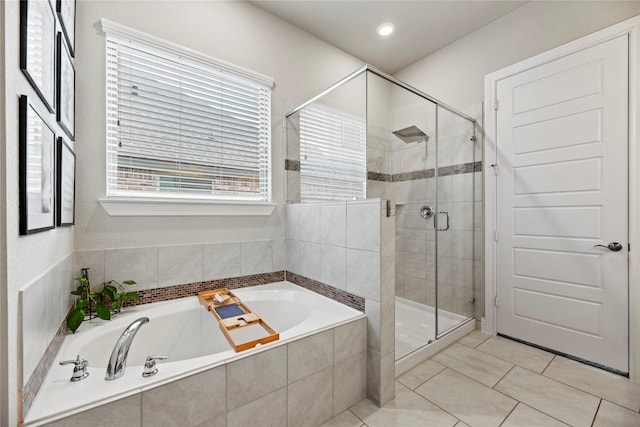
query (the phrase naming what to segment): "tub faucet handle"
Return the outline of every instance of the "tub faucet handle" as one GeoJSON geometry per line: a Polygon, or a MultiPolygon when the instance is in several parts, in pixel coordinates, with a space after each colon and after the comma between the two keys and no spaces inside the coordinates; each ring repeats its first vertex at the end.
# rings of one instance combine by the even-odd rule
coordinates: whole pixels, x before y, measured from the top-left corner
{"type": "Polygon", "coordinates": [[[63,361],[59,362],[60,365],[75,364],[72,376],[70,381],[74,382],[82,380],[86,378],[90,374],[87,371],[88,365],[88,361],[85,359],[81,359],[78,354],[76,360],[71,360],[63,361]]]}
{"type": "Polygon", "coordinates": [[[156,366],[156,360],[164,360],[168,359],[168,356],[159,356],[149,355],[146,359],[142,376],[146,378],[146,377],[150,377],[154,375],[158,372],[158,368],[156,366]]]}

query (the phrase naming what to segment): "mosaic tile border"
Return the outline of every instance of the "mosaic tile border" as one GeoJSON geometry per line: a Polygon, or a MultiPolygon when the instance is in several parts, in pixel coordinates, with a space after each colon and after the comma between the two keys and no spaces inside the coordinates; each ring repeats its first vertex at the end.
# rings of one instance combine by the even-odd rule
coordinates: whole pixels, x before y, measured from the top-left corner
{"type": "Polygon", "coordinates": [[[438,169],[438,175],[441,176],[454,175],[482,171],[482,161],[472,162],[468,163],[442,167],[438,169]]]}
{"type": "Polygon", "coordinates": [[[24,415],[27,414],[38,392],[41,387],[48,372],[49,368],[58,355],[60,349],[67,333],[66,321],[63,321],[55,335],[34,370],[26,384],[24,386],[22,392],[22,407],[20,416],[20,420],[24,420],[24,415]]]}
{"type": "Polygon", "coordinates": [[[285,280],[285,271],[274,272],[206,281],[165,287],[139,291],[140,300],[127,305],[139,305],[170,300],[192,296],[196,296],[198,292],[219,288],[237,289],[252,286],[283,281],[285,280]]]}
{"type": "Polygon", "coordinates": [[[348,292],[322,283],[288,271],[286,273],[286,280],[290,282],[320,294],[334,300],[342,303],[348,306],[364,313],[365,311],[365,298],[352,294],[348,292]]]}
{"type": "Polygon", "coordinates": [[[405,173],[394,174],[392,177],[392,182],[397,182],[415,180],[430,178],[435,177],[435,169],[431,168],[433,169],[428,169],[420,171],[409,172],[405,173]]]}
{"type": "Polygon", "coordinates": [[[392,182],[393,176],[390,174],[375,172],[368,171],[367,174],[367,179],[370,180],[386,182],[392,182]]]}
{"type": "Polygon", "coordinates": [[[285,159],[285,170],[292,171],[300,171],[300,161],[298,160],[285,159]]]}
{"type": "MultiPolygon", "coordinates": [[[[391,175],[368,172],[368,179],[371,180],[390,182],[398,182],[431,178],[435,177],[435,168],[396,174],[391,175]]],[[[475,172],[480,172],[483,168],[482,161],[473,162],[441,167],[437,171],[439,177],[444,176],[461,174],[475,172]]]]}
{"type": "MultiPolygon", "coordinates": [[[[368,180],[384,182],[398,182],[431,178],[435,177],[435,168],[403,173],[390,174],[368,171],[367,176],[368,180]]],[[[461,174],[482,171],[482,161],[473,162],[442,167],[438,168],[438,176],[444,176],[461,174]]],[[[288,159],[285,159],[285,170],[292,171],[300,171],[300,161],[288,159]]]]}

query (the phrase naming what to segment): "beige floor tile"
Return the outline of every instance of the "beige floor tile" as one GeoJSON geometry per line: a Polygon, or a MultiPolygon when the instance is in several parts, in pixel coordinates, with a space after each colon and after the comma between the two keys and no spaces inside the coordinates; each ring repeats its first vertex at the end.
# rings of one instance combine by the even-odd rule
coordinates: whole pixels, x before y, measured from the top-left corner
{"type": "Polygon", "coordinates": [[[409,388],[413,390],[446,368],[446,367],[430,359],[428,359],[410,370],[406,372],[397,378],[397,381],[409,388]]]}
{"type": "Polygon", "coordinates": [[[640,426],[640,414],[627,409],[604,400],[603,400],[598,411],[593,427],[636,427],[640,426]]]}
{"type": "Polygon", "coordinates": [[[461,421],[457,423],[454,427],[469,427],[468,425],[461,421]]]}
{"type": "Polygon", "coordinates": [[[507,416],[516,405],[516,401],[482,384],[464,376],[450,369],[446,369],[416,389],[416,392],[461,420],[471,426],[498,426],[507,416]]]}
{"type": "Polygon", "coordinates": [[[349,410],[345,410],[320,426],[321,427],[361,427],[365,424],[351,412],[349,410]]]}
{"type": "Polygon", "coordinates": [[[459,343],[471,347],[475,348],[476,347],[492,336],[492,335],[484,333],[479,330],[474,330],[462,338],[458,340],[459,343]]]}
{"type": "Polygon", "coordinates": [[[537,373],[542,373],[554,357],[553,354],[512,340],[496,336],[494,336],[483,342],[477,349],[519,366],[537,373]]]}
{"type": "Polygon", "coordinates": [[[472,348],[455,343],[431,358],[433,360],[486,385],[492,387],[514,366],[510,363],[506,362],[472,348]]]}
{"type": "Polygon", "coordinates": [[[600,399],[581,391],[519,367],[515,367],[494,388],[540,411],[571,425],[578,426],[589,426],[593,421],[600,399]]]}
{"type": "Polygon", "coordinates": [[[512,413],[508,417],[501,427],[566,427],[568,425],[521,403],[519,403],[512,413]]]}
{"type": "Polygon", "coordinates": [[[359,418],[363,420],[368,427],[410,427],[419,426],[450,427],[455,425],[458,420],[433,404],[402,385],[396,382],[395,393],[395,399],[390,402],[383,407],[379,408],[369,400],[364,400],[351,407],[351,411],[359,418]]]}
{"type": "Polygon", "coordinates": [[[637,412],[640,410],[640,384],[631,381],[627,378],[562,357],[556,357],[545,371],[543,375],[592,394],[637,412]]]}

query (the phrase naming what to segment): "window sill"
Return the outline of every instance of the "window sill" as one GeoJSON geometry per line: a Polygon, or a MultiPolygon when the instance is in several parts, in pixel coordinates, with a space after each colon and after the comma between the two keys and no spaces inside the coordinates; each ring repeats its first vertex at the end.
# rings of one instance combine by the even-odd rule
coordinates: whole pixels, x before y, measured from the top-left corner
{"type": "Polygon", "coordinates": [[[109,216],[234,216],[267,216],[271,215],[277,204],[264,202],[224,201],[196,200],[141,198],[117,197],[105,197],[98,200],[109,216]]]}

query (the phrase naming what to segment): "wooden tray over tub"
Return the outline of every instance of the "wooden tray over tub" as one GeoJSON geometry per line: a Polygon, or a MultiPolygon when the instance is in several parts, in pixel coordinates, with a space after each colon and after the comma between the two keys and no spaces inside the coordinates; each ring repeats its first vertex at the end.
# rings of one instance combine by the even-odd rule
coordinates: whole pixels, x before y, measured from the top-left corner
{"type": "Polygon", "coordinates": [[[279,333],[277,332],[257,314],[255,313],[230,291],[226,287],[197,293],[199,300],[218,320],[220,328],[232,347],[238,352],[253,348],[259,344],[263,344],[274,341],[279,339],[279,333]]]}

